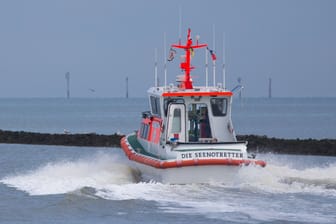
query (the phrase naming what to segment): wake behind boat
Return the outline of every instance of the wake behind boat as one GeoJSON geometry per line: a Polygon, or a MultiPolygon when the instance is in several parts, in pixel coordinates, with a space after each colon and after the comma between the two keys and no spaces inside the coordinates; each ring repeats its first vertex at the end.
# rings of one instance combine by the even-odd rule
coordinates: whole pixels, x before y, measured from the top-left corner
{"type": "MultiPolygon", "coordinates": [[[[207,47],[207,44],[192,43],[191,32],[189,28],[185,45],[177,44],[172,45],[172,48],[183,49],[185,54],[180,65],[185,74],[177,77],[178,85],[160,86],[151,87],[148,91],[150,110],[142,113],[142,122],[139,130],[122,138],[121,143],[122,148],[129,159],[141,173],[144,180],[152,180],[167,183],[203,183],[211,181],[222,182],[232,181],[241,167],[252,164],[264,167],[266,163],[248,156],[247,150],[247,142],[237,141],[231,119],[231,106],[233,93],[220,86],[214,87],[204,86],[194,87],[190,74],[192,69],[191,60],[194,50],[207,47]]],[[[210,51],[213,61],[217,57],[210,51]]]]}

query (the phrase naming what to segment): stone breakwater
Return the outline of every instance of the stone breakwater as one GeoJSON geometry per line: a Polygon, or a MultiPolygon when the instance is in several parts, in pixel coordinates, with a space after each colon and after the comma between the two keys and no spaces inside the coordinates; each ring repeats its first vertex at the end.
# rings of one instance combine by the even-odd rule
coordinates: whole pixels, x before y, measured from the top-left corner
{"type": "Polygon", "coordinates": [[[118,134],[106,135],[101,135],[93,133],[83,134],[57,134],[41,133],[18,131],[6,131],[0,130],[0,143],[19,144],[49,145],[75,146],[84,146],[107,147],[120,147],[120,141],[123,136],[118,134]]]}
{"type": "MultiPolygon", "coordinates": [[[[106,147],[120,147],[120,140],[124,135],[113,134],[111,135],[102,135],[93,133],[83,134],[53,134],[18,131],[8,131],[0,130],[0,143],[15,144],[24,144],[47,145],[79,146],[106,147]]],[[[286,154],[313,155],[336,156],[336,139],[323,139],[319,140],[315,139],[289,139],[271,138],[266,136],[250,135],[240,135],[236,137],[241,141],[248,141],[248,151],[251,152],[267,153],[269,152],[273,153],[286,154]]]]}
{"type": "Polygon", "coordinates": [[[272,153],[287,154],[310,155],[332,156],[336,156],[336,139],[319,139],[321,140],[315,139],[291,139],[271,138],[266,136],[250,135],[240,135],[236,137],[239,139],[237,140],[248,141],[248,152],[257,152],[266,153],[270,152],[272,153]]]}

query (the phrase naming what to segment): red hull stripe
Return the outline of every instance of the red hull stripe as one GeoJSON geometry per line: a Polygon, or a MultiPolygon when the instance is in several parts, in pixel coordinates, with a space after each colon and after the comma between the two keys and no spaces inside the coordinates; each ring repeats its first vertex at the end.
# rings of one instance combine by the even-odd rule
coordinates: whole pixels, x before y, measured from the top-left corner
{"type": "Polygon", "coordinates": [[[195,91],[191,92],[166,92],[161,95],[164,97],[168,97],[191,96],[231,96],[234,94],[231,92],[198,92],[195,91]]]}
{"type": "Polygon", "coordinates": [[[127,141],[126,137],[121,138],[121,146],[123,150],[129,159],[140,163],[146,165],[161,169],[172,168],[191,166],[210,165],[221,165],[234,166],[251,165],[249,164],[258,165],[265,168],[266,162],[259,160],[253,160],[243,159],[239,160],[229,159],[209,159],[187,160],[168,160],[166,161],[148,157],[138,153],[133,150],[127,141]]]}

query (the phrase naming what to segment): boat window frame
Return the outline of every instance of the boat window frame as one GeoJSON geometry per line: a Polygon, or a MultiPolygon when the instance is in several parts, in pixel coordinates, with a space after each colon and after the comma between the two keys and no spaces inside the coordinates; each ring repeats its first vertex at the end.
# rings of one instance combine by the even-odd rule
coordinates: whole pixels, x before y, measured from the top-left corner
{"type": "Polygon", "coordinates": [[[224,97],[220,97],[222,98],[215,97],[217,98],[210,98],[210,105],[213,117],[225,117],[228,113],[228,98],[224,97]],[[216,100],[222,100],[223,102],[224,108],[221,110],[219,107],[218,102],[214,103],[213,101],[216,100]]]}
{"type": "Polygon", "coordinates": [[[144,124],[143,138],[146,139],[148,139],[149,129],[149,124],[144,124]]]}
{"type": "Polygon", "coordinates": [[[146,124],[142,123],[141,124],[139,132],[139,136],[142,138],[143,138],[144,126],[146,124]]]}
{"type": "Polygon", "coordinates": [[[160,98],[156,96],[151,95],[150,98],[151,109],[151,113],[156,115],[161,116],[161,109],[160,98]]]}
{"type": "Polygon", "coordinates": [[[140,133],[140,137],[144,139],[148,139],[149,137],[150,128],[150,124],[142,123],[141,122],[140,133]]]}
{"type": "Polygon", "coordinates": [[[187,127],[188,142],[192,142],[192,143],[201,141],[199,140],[201,139],[213,139],[212,125],[210,121],[209,112],[209,106],[207,103],[203,102],[193,102],[188,104],[187,111],[187,118],[189,126],[187,127]]]}
{"type": "Polygon", "coordinates": [[[161,121],[159,120],[153,120],[150,125],[152,130],[151,135],[151,137],[150,137],[153,142],[157,143],[159,141],[161,134],[161,121]]]}
{"type": "Polygon", "coordinates": [[[184,104],[185,106],[185,100],[183,98],[177,97],[175,98],[164,98],[164,104],[163,102],[164,110],[164,114],[166,118],[167,116],[168,108],[171,103],[178,104],[184,104]]]}
{"type": "Polygon", "coordinates": [[[172,120],[173,119],[172,123],[171,132],[179,132],[179,134],[182,130],[182,112],[180,108],[175,108],[173,112],[173,116],[172,120]]]}

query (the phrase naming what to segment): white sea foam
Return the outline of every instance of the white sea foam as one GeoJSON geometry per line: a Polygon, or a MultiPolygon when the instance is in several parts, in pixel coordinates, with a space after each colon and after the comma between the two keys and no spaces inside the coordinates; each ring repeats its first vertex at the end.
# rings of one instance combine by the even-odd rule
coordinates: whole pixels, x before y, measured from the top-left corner
{"type": "MultiPolygon", "coordinates": [[[[55,194],[67,193],[85,187],[91,187],[100,190],[99,194],[116,199],[136,199],[138,198],[152,200],[159,198],[163,195],[171,194],[170,187],[166,188],[162,184],[154,183],[143,183],[135,184],[136,180],[136,175],[134,171],[117,157],[106,153],[101,152],[95,154],[90,158],[83,158],[73,161],[60,161],[46,164],[34,170],[8,176],[0,180],[4,184],[27,192],[32,195],[55,194]],[[131,189],[137,189],[134,193],[131,189]]],[[[275,165],[269,164],[264,168],[250,166],[242,168],[237,177],[230,184],[211,183],[212,186],[217,186],[235,188],[246,188],[269,192],[270,193],[292,193],[303,192],[310,193],[336,195],[336,163],[323,167],[314,167],[301,170],[292,168],[285,165],[275,165]]],[[[204,185],[189,185],[197,188],[204,185]]],[[[182,190],[187,185],[182,185],[182,190]]]]}
{"type": "Polygon", "coordinates": [[[336,164],[331,164],[326,167],[316,167],[304,169],[302,170],[291,168],[285,165],[273,165],[269,164],[266,168],[254,167],[248,167],[241,169],[238,180],[236,184],[241,187],[250,187],[272,193],[303,193],[301,192],[316,194],[327,194],[336,196],[336,164]]]}
{"type": "Polygon", "coordinates": [[[286,197],[287,192],[291,194],[303,193],[307,195],[314,194],[316,195],[336,197],[336,163],[323,168],[318,167],[301,170],[279,165],[269,165],[265,168],[255,167],[251,166],[242,168],[236,180],[229,184],[218,183],[204,184],[174,185],[169,185],[158,183],[143,183],[120,185],[111,185],[103,189],[96,192],[96,196],[111,200],[124,200],[137,199],[157,202],[165,212],[172,213],[190,214],[192,213],[204,215],[211,218],[222,219],[233,222],[239,220],[245,223],[253,222],[253,220],[260,220],[264,221],[277,220],[297,221],[309,223],[333,223],[335,219],[332,212],[321,216],[317,215],[316,209],[312,214],[311,210],[314,205],[310,200],[299,200],[294,196],[286,197]],[[277,200],[273,201],[275,193],[277,200]],[[297,211],[298,207],[303,210],[297,211]],[[290,207],[287,203],[291,203],[290,207]],[[281,197],[283,193],[285,196],[281,197]]]}
{"type": "MultiPolygon", "coordinates": [[[[326,167],[316,167],[300,170],[284,165],[275,165],[269,164],[264,168],[250,166],[242,168],[237,177],[230,183],[191,184],[185,185],[171,185],[152,182],[148,183],[136,182],[136,176],[133,170],[117,157],[104,153],[96,153],[90,158],[82,158],[72,161],[60,161],[46,164],[37,169],[8,176],[0,180],[4,184],[29,193],[31,195],[40,195],[74,193],[95,198],[102,198],[110,200],[127,200],[136,199],[157,202],[163,211],[177,213],[195,213],[218,219],[224,218],[223,214],[230,214],[224,219],[233,221],[237,218],[247,223],[252,219],[259,220],[275,220],[280,219],[292,221],[299,221],[328,223],[333,218],[324,216],[320,217],[311,214],[307,211],[301,211],[297,213],[282,210],[288,201],[282,201],[274,202],[267,198],[267,195],[293,193],[301,193],[332,196],[336,198],[336,164],[332,164],[326,167]]],[[[310,207],[309,202],[303,201],[302,206],[310,207]]]]}
{"type": "MultiPolygon", "coordinates": [[[[266,190],[269,192],[264,192],[264,183],[254,184],[253,188],[260,192],[256,192],[252,189],[248,191],[245,189],[249,186],[242,183],[230,186],[218,183],[207,184],[170,185],[158,183],[143,183],[119,185],[112,185],[102,190],[96,192],[97,196],[110,200],[129,200],[134,199],[152,201],[157,202],[162,210],[167,213],[194,214],[203,215],[210,218],[221,219],[234,222],[238,220],[244,223],[254,223],[253,220],[265,221],[276,220],[298,221],[308,223],[333,223],[334,218],[332,213],[325,214],[320,217],[315,209],[313,214],[309,210],[315,205],[310,203],[310,200],[300,200],[285,197],[280,200],[281,196],[271,196],[278,193],[281,188],[281,192],[285,192],[285,188],[273,184],[266,190]],[[289,206],[290,200],[295,200],[289,206]],[[297,211],[298,207],[303,210],[297,211]],[[270,191],[275,192],[270,194],[270,191]],[[273,201],[274,197],[277,200],[273,201]]],[[[302,192],[297,189],[295,185],[295,192],[302,192]]],[[[316,193],[316,189],[313,187],[312,192],[316,193]]],[[[273,182],[267,181],[268,184],[273,182]]]]}
{"type": "Polygon", "coordinates": [[[90,158],[84,158],[74,161],[60,161],[46,164],[35,170],[8,176],[2,179],[1,182],[7,185],[26,192],[32,195],[60,194],[74,191],[84,187],[101,188],[106,186],[113,185],[132,183],[135,181],[135,176],[133,170],[125,164],[117,162],[117,158],[105,153],[98,153],[90,158]]]}

